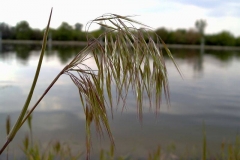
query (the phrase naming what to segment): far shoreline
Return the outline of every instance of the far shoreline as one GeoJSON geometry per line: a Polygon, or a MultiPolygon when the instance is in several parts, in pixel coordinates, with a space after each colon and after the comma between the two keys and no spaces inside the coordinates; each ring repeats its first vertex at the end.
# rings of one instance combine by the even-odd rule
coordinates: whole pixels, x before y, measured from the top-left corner
{"type": "MultiPolygon", "coordinates": [[[[86,46],[88,43],[84,41],[50,41],[51,45],[60,45],[77,46],[86,46]]],[[[1,40],[2,44],[37,44],[41,45],[42,43],[42,41],[34,40],[1,40]]],[[[239,47],[235,46],[224,46],[210,45],[206,45],[205,44],[204,49],[211,50],[231,50],[240,51],[240,45],[239,47]]],[[[168,49],[169,48],[178,49],[201,49],[201,45],[197,45],[181,44],[167,44],[168,49]]]]}

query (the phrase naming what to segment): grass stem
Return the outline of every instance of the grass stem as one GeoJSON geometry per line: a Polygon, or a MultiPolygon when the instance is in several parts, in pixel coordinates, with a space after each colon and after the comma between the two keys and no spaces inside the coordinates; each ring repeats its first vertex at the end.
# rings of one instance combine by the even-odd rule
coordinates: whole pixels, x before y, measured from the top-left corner
{"type": "Polygon", "coordinates": [[[17,121],[14,126],[10,132],[7,137],[7,140],[5,144],[0,151],[0,156],[4,150],[12,140],[15,136],[18,131],[22,125],[22,121],[26,113],[30,102],[35,88],[40,71],[43,58],[45,49],[46,49],[47,39],[49,29],[51,18],[52,12],[52,8],[51,10],[48,22],[47,27],[44,34],[42,47],[40,56],[38,64],[34,78],[32,85],[27,98],[20,114],[17,121]]]}
{"type": "Polygon", "coordinates": [[[53,86],[61,75],[63,74],[65,70],[68,66],[66,66],[55,78],[47,88],[42,95],[35,104],[32,108],[30,111],[29,109],[29,111],[24,118],[21,123],[20,127],[21,127],[31,114],[37,106],[48,92],[53,86]]]}

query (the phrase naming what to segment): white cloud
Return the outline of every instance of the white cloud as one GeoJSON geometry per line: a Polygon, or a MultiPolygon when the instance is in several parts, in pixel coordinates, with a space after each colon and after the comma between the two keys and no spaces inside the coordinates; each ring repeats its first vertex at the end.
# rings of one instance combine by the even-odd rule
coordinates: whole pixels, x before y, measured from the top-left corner
{"type": "Polygon", "coordinates": [[[240,19],[235,17],[232,17],[227,16],[223,17],[212,17],[207,19],[207,22],[208,24],[206,28],[206,33],[218,33],[224,30],[226,31],[230,31],[232,33],[236,36],[240,36],[240,32],[239,28],[240,24],[240,19]]]}
{"type": "Polygon", "coordinates": [[[175,3],[170,4],[172,5],[165,5],[159,6],[159,11],[154,12],[150,13],[147,13],[140,17],[144,20],[144,22],[155,28],[157,27],[161,27],[163,26],[171,29],[184,28],[188,29],[194,27],[195,22],[196,20],[201,18],[205,18],[205,17],[204,13],[207,12],[203,9],[195,6],[188,6],[181,4],[175,3]],[[167,7],[168,7],[168,9],[164,8],[167,7]]]}

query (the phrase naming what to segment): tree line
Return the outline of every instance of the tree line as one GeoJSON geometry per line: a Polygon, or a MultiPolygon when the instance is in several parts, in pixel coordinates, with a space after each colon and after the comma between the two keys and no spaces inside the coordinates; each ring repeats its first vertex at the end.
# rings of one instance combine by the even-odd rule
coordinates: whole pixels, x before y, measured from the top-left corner
{"type": "MultiPolygon", "coordinates": [[[[188,44],[197,45],[201,43],[201,34],[195,30],[193,29],[186,30],[184,29],[178,29],[174,31],[170,31],[164,28],[160,28],[155,31],[165,42],[165,43],[172,44],[188,44]]],[[[240,36],[238,37],[234,37],[234,35],[228,31],[224,31],[214,34],[206,34],[204,37],[206,46],[207,45],[211,45],[230,46],[240,46],[240,36]]]]}
{"type": "MultiPolygon", "coordinates": [[[[13,26],[13,27],[5,23],[0,23],[0,28],[2,39],[15,40],[42,40],[43,34],[43,30],[31,28],[27,21],[22,21],[13,26]]],[[[196,29],[185,29],[169,30],[163,27],[155,30],[155,33],[163,39],[165,43],[170,44],[188,44],[197,45],[201,43],[201,33],[196,29]]],[[[82,30],[83,24],[77,23],[72,26],[66,22],[62,22],[62,23],[59,27],[55,29],[51,28],[50,33],[52,40],[63,41],[86,41],[86,32],[82,30]]],[[[208,45],[234,46],[240,46],[240,36],[236,37],[228,31],[224,31],[214,34],[205,34],[204,38],[205,40],[205,44],[208,45]]],[[[100,28],[97,30],[89,32],[92,36],[97,37],[104,31],[104,28],[100,28]]]]}

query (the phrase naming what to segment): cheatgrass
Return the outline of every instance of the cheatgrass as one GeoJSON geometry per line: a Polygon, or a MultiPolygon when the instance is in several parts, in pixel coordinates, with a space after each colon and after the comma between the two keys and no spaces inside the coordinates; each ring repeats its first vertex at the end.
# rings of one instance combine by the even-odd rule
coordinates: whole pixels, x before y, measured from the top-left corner
{"type": "MultiPolygon", "coordinates": [[[[202,145],[202,154],[197,154],[192,150],[187,150],[183,153],[178,152],[179,147],[178,149],[177,145],[172,142],[165,148],[160,145],[156,146],[156,148],[151,150],[146,151],[145,156],[140,157],[143,159],[154,160],[170,160],[174,159],[191,160],[213,160],[211,159],[218,160],[227,160],[225,159],[234,160],[240,160],[240,138],[237,134],[235,141],[232,143],[227,143],[223,140],[221,144],[220,142],[219,150],[215,151],[213,155],[207,147],[207,135],[204,124],[202,131],[203,131],[202,138],[203,138],[202,145]]],[[[33,140],[32,135],[33,134],[31,126],[32,122],[32,117],[28,119],[28,126],[29,130],[22,141],[22,145],[20,147],[24,155],[21,157],[30,160],[51,160],[60,159],[64,160],[67,159],[71,160],[84,159],[84,151],[78,149],[78,146],[74,146],[61,140],[50,141],[47,146],[43,146],[40,141],[33,140]]],[[[101,160],[111,160],[115,159],[120,160],[131,160],[141,158],[137,156],[139,155],[135,155],[134,151],[124,155],[120,155],[115,152],[114,145],[110,145],[109,149],[105,150],[101,149],[99,155],[95,155],[101,160]]],[[[8,116],[6,120],[6,131],[8,131],[10,126],[10,116],[8,116]]],[[[200,153],[201,148],[198,148],[200,153]]]]}
{"type": "MultiPolygon", "coordinates": [[[[46,45],[51,16],[50,16],[43,40],[43,44],[38,65],[32,86],[25,104],[19,117],[13,128],[8,134],[8,138],[0,152],[1,154],[14,137],[25,121],[29,119],[31,114],[62,74],[68,75],[79,91],[79,98],[84,110],[86,121],[86,141],[87,157],[89,157],[91,141],[91,131],[90,126],[94,124],[100,136],[106,131],[113,147],[114,142],[111,130],[108,121],[107,108],[113,109],[123,103],[121,107],[125,107],[126,100],[129,90],[133,91],[135,96],[137,110],[139,119],[142,120],[143,104],[143,96],[147,94],[149,106],[155,108],[157,113],[159,110],[163,93],[168,105],[170,101],[169,86],[165,62],[162,49],[164,49],[167,55],[171,58],[177,69],[178,68],[169,49],[157,34],[148,32],[151,28],[132,19],[128,16],[122,16],[115,14],[107,14],[99,17],[91,21],[87,24],[86,31],[90,28],[94,22],[104,28],[104,32],[98,37],[94,37],[87,35],[88,44],[73,58],[71,62],[64,67],[55,78],[32,108],[26,114],[38,77],[46,45]],[[98,70],[94,70],[85,64],[85,61],[90,58],[94,58],[98,70]],[[112,86],[116,86],[117,97],[112,97],[112,86]],[[117,98],[117,104],[113,104],[113,98],[117,98]],[[107,94],[103,94],[106,88],[107,94]],[[138,28],[134,26],[140,26],[138,28]]],[[[32,129],[30,123],[28,128],[32,129]]]]}

